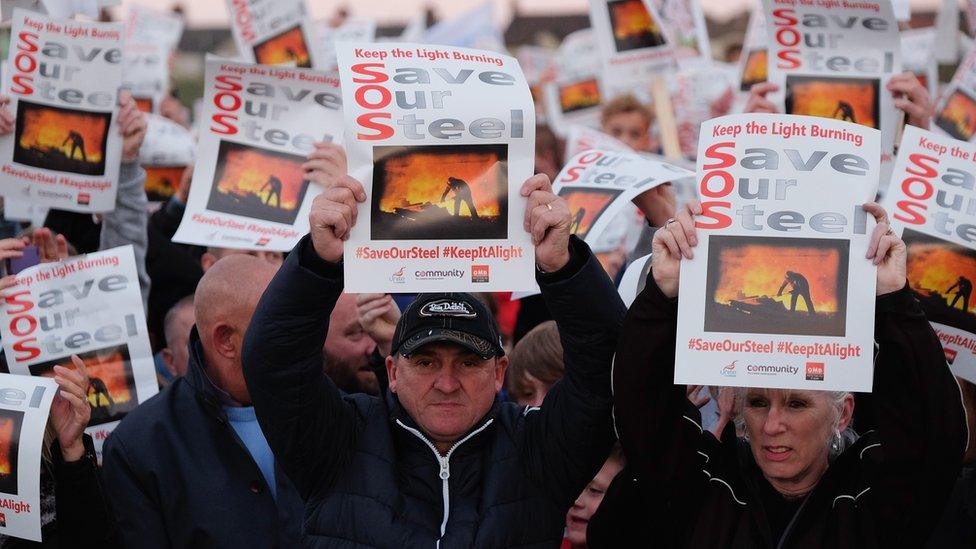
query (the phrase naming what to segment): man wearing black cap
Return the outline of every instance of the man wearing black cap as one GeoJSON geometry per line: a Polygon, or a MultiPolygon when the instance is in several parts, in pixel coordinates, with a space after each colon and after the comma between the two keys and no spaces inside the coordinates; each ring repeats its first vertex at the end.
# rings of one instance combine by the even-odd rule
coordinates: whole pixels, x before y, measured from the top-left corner
{"type": "Polygon", "coordinates": [[[310,216],[311,234],[297,245],[261,300],[245,339],[244,372],[260,424],[274,453],[306,502],[305,544],[320,547],[553,547],[562,538],[565,513],[605,460],[612,444],[610,369],[624,308],[611,282],[587,246],[569,233],[570,215],[565,202],[553,194],[547,176],[530,177],[520,191],[528,200],[524,228],[532,233],[541,291],[559,327],[566,359],[564,379],[552,387],[541,408],[525,408],[496,400],[508,363],[491,313],[469,294],[423,294],[400,318],[386,365],[390,391],[379,397],[342,394],[321,371],[321,351],[332,309],[343,288],[342,247],[366,194],[360,184],[339,170],[325,185],[327,190],[315,200],[310,216]]]}

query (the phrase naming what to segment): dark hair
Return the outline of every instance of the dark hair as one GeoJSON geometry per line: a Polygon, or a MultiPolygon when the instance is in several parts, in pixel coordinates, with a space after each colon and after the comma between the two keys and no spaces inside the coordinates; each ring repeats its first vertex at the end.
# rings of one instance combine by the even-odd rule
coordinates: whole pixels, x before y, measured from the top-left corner
{"type": "Polygon", "coordinates": [[[540,324],[527,333],[514,347],[510,354],[510,364],[508,376],[508,389],[514,395],[520,394],[525,390],[524,383],[525,374],[528,374],[550,387],[563,377],[564,371],[563,352],[557,326],[555,321],[548,321],[540,324]]]}

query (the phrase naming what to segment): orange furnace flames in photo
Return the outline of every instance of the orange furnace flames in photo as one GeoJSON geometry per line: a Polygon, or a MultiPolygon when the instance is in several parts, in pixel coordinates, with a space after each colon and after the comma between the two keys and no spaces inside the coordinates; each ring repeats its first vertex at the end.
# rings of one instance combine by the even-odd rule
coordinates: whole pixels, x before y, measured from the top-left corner
{"type": "Polygon", "coordinates": [[[614,34],[617,39],[625,39],[646,34],[657,34],[658,31],[649,12],[641,0],[630,0],[612,6],[614,26],[614,34]]]}
{"type": "Polygon", "coordinates": [[[844,82],[805,82],[792,85],[793,103],[793,114],[799,114],[830,118],[844,119],[839,109],[841,100],[851,106],[854,113],[854,121],[859,124],[874,128],[878,127],[877,115],[875,111],[876,98],[874,85],[869,82],[862,83],[844,82]]]}
{"type": "Polygon", "coordinates": [[[586,235],[600,213],[604,210],[613,199],[614,195],[597,191],[571,191],[567,193],[559,195],[566,201],[570,214],[574,221],[573,229],[573,233],[577,235],[586,235]],[[575,221],[576,217],[581,209],[585,211],[581,222],[576,226],[575,221]]]}
{"type": "MultiPolygon", "coordinates": [[[[127,382],[127,370],[124,357],[120,351],[101,357],[89,355],[82,357],[90,378],[97,378],[103,381],[116,404],[126,403],[134,398],[127,382]]],[[[45,371],[41,374],[45,377],[53,378],[55,374],[53,367],[49,370],[45,371]]],[[[75,369],[73,364],[69,359],[59,365],[71,369],[75,369]]],[[[94,392],[89,392],[88,399],[91,405],[96,406],[94,392]]],[[[101,405],[106,405],[106,401],[102,400],[101,405]]]]}
{"type": "Polygon", "coordinates": [[[767,50],[759,50],[750,53],[747,60],[743,75],[743,81],[748,82],[759,82],[766,81],[768,77],[767,74],[768,67],[767,62],[767,50]]]}
{"type": "Polygon", "coordinates": [[[967,97],[962,94],[957,92],[952,94],[947,102],[945,107],[940,115],[940,117],[949,121],[955,125],[960,135],[971,136],[976,130],[976,104],[967,97]]]}
{"type": "Polygon", "coordinates": [[[256,46],[255,51],[256,60],[261,64],[278,65],[294,62],[298,66],[307,66],[310,60],[308,50],[300,28],[295,28],[256,46]]]}
{"type": "Polygon", "coordinates": [[[215,184],[220,193],[244,196],[250,193],[263,198],[270,190],[266,188],[262,191],[271,176],[276,176],[282,183],[280,209],[292,210],[296,208],[304,176],[300,163],[265,154],[255,150],[229,150],[225,157],[225,167],[220,180],[215,184]]]}
{"type": "MultiPolygon", "coordinates": [[[[944,245],[932,244],[913,243],[910,247],[907,268],[907,275],[912,287],[920,291],[933,291],[946,296],[948,289],[958,282],[959,276],[963,276],[971,281],[976,282],[976,259],[957,252],[944,245]]],[[[971,300],[969,312],[976,313],[976,300],[971,300]]]]}
{"type": "MultiPolygon", "coordinates": [[[[460,153],[448,154],[426,153],[415,153],[388,159],[384,162],[385,174],[385,184],[379,207],[381,211],[393,213],[395,208],[406,208],[426,203],[448,206],[453,210],[455,195],[450,191],[442,203],[441,198],[448,187],[448,178],[453,177],[465,181],[469,187],[479,217],[497,217],[500,213],[498,195],[502,166],[499,156],[493,153],[460,153]]],[[[470,213],[465,205],[459,209],[460,217],[470,217],[470,213]]]]}
{"type": "Polygon", "coordinates": [[[15,422],[12,418],[2,418],[0,421],[0,474],[7,475],[11,474],[12,470],[11,463],[11,457],[10,453],[13,446],[12,441],[15,422]]]}
{"type": "MultiPolygon", "coordinates": [[[[723,304],[753,296],[768,296],[775,299],[778,291],[785,279],[787,270],[802,274],[809,283],[814,307],[817,312],[837,312],[836,284],[841,254],[835,250],[826,250],[815,248],[792,248],[762,245],[747,245],[723,250],[720,255],[721,277],[713,299],[717,302],[723,304]]],[[[789,305],[789,294],[791,286],[784,288],[780,301],[789,305]]],[[[796,309],[806,311],[806,303],[801,298],[796,309]]]]}
{"type": "Polygon", "coordinates": [[[600,98],[598,82],[594,79],[576,83],[565,86],[560,89],[560,102],[564,111],[571,109],[592,106],[600,103],[600,98]]]}
{"type": "Polygon", "coordinates": [[[73,159],[82,160],[81,152],[72,149],[72,142],[68,137],[71,131],[77,132],[84,139],[84,148],[88,163],[97,163],[101,161],[103,153],[101,148],[107,129],[107,120],[101,116],[58,112],[41,108],[24,111],[24,128],[20,138],[19,144],[22,149],[38,149],[44,151],[51,149],[61,150],[66,155],[73,152],[73,159]]]}
{"type": "Polygon", "coordinates": [[[161,194],[171,195],[179,189],[181,180],[185,167],[180,166],[178,167],[143,167],[146,174],[145,191],[161,194]]]}

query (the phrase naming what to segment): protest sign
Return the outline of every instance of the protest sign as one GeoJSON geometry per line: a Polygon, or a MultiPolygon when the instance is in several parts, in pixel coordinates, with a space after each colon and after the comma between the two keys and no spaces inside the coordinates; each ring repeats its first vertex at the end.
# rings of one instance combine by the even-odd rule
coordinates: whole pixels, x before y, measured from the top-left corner
{"type": "Polygon", "coordinates": [[[564,158],[572,158],[582,152],[593,149],[600,149],[613,152],[633,152],[633,150],[626,144],[598,130],[579,125],[571,125],[566,140],[566,145],[564,154],[564,158]]]}
{"type": "Polygon", "coordinates": [[[319,21],[316,26],[321,53],[318,59],[319,65],[314,67],[319,70],[332,71],[337,71],[335,46],[336,42],[350,42],[365,43],[374,41],[376,33],[376,20],[363,18],[348,18],[338,27],[332,27],[327,20],[319,21]]]}
{"type": "Polygon", "coordinates": [[[612,88],[631,86],[635,80],[649,82],[656,75],[674,66],[675,48],[668,40],[661,18],[649,0],[590,0],[590,21],[602,56],[606,85],[612,88]]]}
{"type": "Polygon", "coordinates": [[[891,77],[902,72],[898,26],[889,0],[868,0],[861,2],[836,2],[808,3],[779,0],[763,0],[769,48],[768,63],[768,80],[780,88],[766,96],[784,113],[834,118],[881,130],[882,154],[893,154],[897,128],[901,118],[894,104],[893,94],[885,88],[891,77]]]}
{"type": "Polygon", "coordinates": [[[938,76],[938,67],[934,57],[935,28],[928,28],[910,29],[901,32],[901,51],[904,70],[912,72],[929,92],[930,97],[934,101],[937,96],[938,76]]]}
{"type": "Polygon", "coordinates": [[[184,24],[181,18],[175,15],[164,13],[139,5],[129,5],[125,21],[125,42],[127,47],[131,44],[155,44],[167,52],[176,51],[183,32],[184,24]]]}
{"type": "Polygon", "coordinates": [[[682,65],[693,64],[710,64],[712,60],[710,42],[701,6],[699,0],[654,0],[654,6],[661,19],[665,32],[669,34],[670,41],[673,45],[675,57],[682,65]]]}
{"type": "Polygon", "coordinates": [[[976,202],[972,197],[976,176],[976,146],[914,127],[909,125],[904,133],[885,206],[891,219],[892,228],[906,243],[908,250],[907,272],[909,284],[942,343],[947,360],[955,374],[976,384],[976,300],[972,296],[973,283],[976,279],[976,202]]]}
{"type": "Polygon", "coordinates": [[[290,67],[270,67],[209,59],[206,64],[205,112],[200,134],[197,159],[186,211],[173,240],[197,245],[242,249],[290,250],[308,230],[308,215],[313,197],[322,190],[308,181],[302,167],[317,141],[340,142],[342,129],[341,98],[338,78],[332,74],[290,67]]]}
{"type": "Polygon", "coordinates": [[[267,65],[286,65],[307,68],[322,66],[318,59],[318,40],[304,0],[226,0],[230,16],[232,32],[241,57],[246,62],[267,65]]]}
{"type": "Polygon", "coordinates": [[[147,113],[157,112],[161,101],[169,88],[169,78],[168,61],[169,51],[158,44],[150,43],[126,42],[123,58],[123,71],[122,88],[130,91],[139,109],[147,113]]]}
{"type": "Polygon", "coordinates": [[[441,21],[426,30],[423,42],[434,45],[443,45],[501,52],[506,52],[503,34],[495,21],[494,6],[494,0],[485,0],[483,3],[450,19],[441,21]]]}
{"type": "Polygon", "coordinates": [[[42,542],[40,489],[42,450],[49,411],[58,388],[53,379],[31,378],[18,375],[0,374],[0,535],[42,542]]]}
{"type": "Polygon", "coordinates": [[[878,182],[881,137],[876,129],[835,120],[802,116],[754,114],[719,117],[703,124],[698,156],[698,190],[704,212],[696,220],[698,243],[692,260],[681,260],[675,383],[825,390],[871,391],[872,371],[876,268],[865,258],[875,221],[861,206],[874,198],[878,182]]]}
{"type": "Polygon", "coordinates": [[[651,268],[651,253],[637,259],[630,263],[624,273],[620,281],[618,292],[624,304],[628,309],[635,299],[643,290],[646,284],[646,280],[651,268]]]}
{"type": "Polygon", "coordinates": [[[149,115],[147,122],[147,130],[143,145],[140,149],[139,161],[146,173],[145,188],[149,201],[165,201],[178,191],[181,179],[186,168],[194,163],[194,155],[196,143],[189,131],[172,121],[157,115],[149,115]]]}
{"type": "Polygon", "coordinates": [[[737,75],[733,66],[722,63],[713,63],[709,65],[685,66],[668,76],[669,89],[681,152],[684,157],[694,158],[697,152],[698,137],[701,123],[711,118],[728,114],[732,108],[735,97],[737,75]]]}
{"type": "Polygon", "coordinates": [[[363,184],[368,197],[346,244],[344,261],[347,292],[502,291],[521,290],[533,283],[534,249],[522,223],[526,201],[518,190],[533,173],[535,130],[534,108],[528,86],[515,58],[490,52],[451,47],[392,43],[365,45],[344,43],[337,46],[345,109],[349,174],[363,184]]]}
{"type": "Polygon", "coordinates": [[[942,94],[935,109],[934,123],[937,128],[954,138],[965,141],[971,141],[976,133],[976,48],[972,46],[958,67],[951,81],[942,94]]]}
{"type": "Polygon", "coordinates": [[[593,32],[589,29],[584,29],[566,36],[557,53],[555,79],[545,84],[543,90],[545,108],[547,122],[558,136],[563,137],[567,134],[569,127],[574,124],[592,127],[599,127],[601,106],[605,96],[602,63],[593,32]]]}
{"type": "Polygon", "coordinates": [[[35,204],[82,212],[105,212],[114,209],[121,155],[122,141],[117,125],[117,94],[122,78],[122,26],[115,24],[88,23],[62,19],[55,19],[18,9],[13,16],[10,74],[4,77],[6,94],[11,97],[9,108],[16,118],[15,131],[0,138],[0,195],[16,194],[28,189],[35,204]]]}
{"type": "Polygon", "coordinates": [[[555,61],[555,52],[549,49],[535,46],[523,46],[518,51],[516,57],[528,83],[536,109],[537,123],[545,123],[544,84],[554,78],[556,70],[555,61]]]}
{"type": "Polygon", "coordinates": [[[746,33],[739,62],[740,84],[738,89],[742,92],[749,92],[753,85],[767,81],[768,70],[768,45],[765,15],[763,10],[759,8],[751,11],[746,33]]]}
{"type": "Polygon", "coordinates": [[[154,366],[132,246],[125,246],[53,263],[44,263],[21,272],[17,277],[15,286],[5,292],[6,297],[0,315],[0,334],[11,374],[53,377],[56,365],[74,369],[70,356],[77,355],[85,362],[89,375],[88,400],[93,409],[87,432],[92,437],[99,454],[104,440],[126,414],[158,392],[154,366]]]}
{"type": "Polygon", "coordinates": [[[35,227],[40,227],[44,225],[44,222],[49,211],[49,208],[42,206],[36,206],[30,201],[29,192],[21,195],[8,195],[3,198],[3,220],[10,221],[25,222],[35,227]]]}

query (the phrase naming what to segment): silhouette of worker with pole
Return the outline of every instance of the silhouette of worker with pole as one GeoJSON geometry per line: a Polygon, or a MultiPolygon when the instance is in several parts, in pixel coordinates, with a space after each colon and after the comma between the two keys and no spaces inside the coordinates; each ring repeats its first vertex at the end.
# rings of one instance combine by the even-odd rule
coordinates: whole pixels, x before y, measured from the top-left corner
{"type": "Polygon", "coordinates": [[[265,204],[269,206],[272,197],[276,198],[276,207],[280,208],[281,194],[283,184],[281,180],[272,174],[266,183],[262,187],[259,192],[263,192],[268,188],[268,192],[265,199],[265,204]]]}
{"type": "Polygon", "coordinates": [[[108,405],[108,415],[111,416],[115,403],[104,381],[97,377],[90,377],[89,383],[88,393],[94,393],[94,407],[102,407],[100,403],[100,397],[104,397],[108,405]]]}
{"type": "Polygon", "coordinates": [[[853,107],[849,103],[842,101],[838,101],[838,105],[832,117],[833,118],[856,123],[853,107]]]}
{"type": "Polygon", "coordinates": [[[955,308],[956,303],[961,300],[962,302],[962,311],[968,311],[969,307],[969,302],[973,287],[972,282],[963,276],[959,276],[955,284],[946,290],[946,294],[950,294],[955,288],[957,291],[950,305],[950,308],[955,308]]]}
{"type": "Polygon", "coordinates": [[[790,311],[795,313],[798,298],[802,297],[806,305],[809,314],[814,314],[815,312],[810,293],[809,284],[806,278],[801,274],[791,271],[787,271],[785,279],[778,291],[776,296],[781,296],[787,285],[790,285],[791,303],[790,311]]]}
{"type": "Polygon", "coordinates": [[[76,151],[80,151],[83,161],[87,163],[87,156],[85,152],[84,139],[78,132],[71,130],[61,146],[63,147],[70,142],[71,144],[70,153],[68,154],[68,158],[73,159],[76,151]]]}
{"type": "Polygon", "coordinates": [[[444,201],[448,194],[453,192],[454,196],[454,217],[459,216],[462,202],[466,203],[472,218],[477,219],[479,216],[474,204],[472,194],[469,186],[465,181],[452,177],[448,177],[447,187],[441,195],[440,202],[444,201]]]}
{"type": "Polygon", "coordinates": [[[586,209],[582,207],[579,207],[576,212],[573,220],[570,225],[570,234],[577,234],[581,226],[584,219],[586,213],[586,209]]]}

